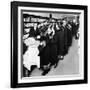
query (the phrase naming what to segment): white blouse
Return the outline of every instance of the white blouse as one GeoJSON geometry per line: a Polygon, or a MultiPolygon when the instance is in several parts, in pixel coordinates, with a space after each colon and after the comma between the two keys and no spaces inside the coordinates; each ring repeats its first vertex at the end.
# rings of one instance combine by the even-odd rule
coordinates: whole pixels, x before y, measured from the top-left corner
{"type": "Polygon", "coordinates": [[[23,42],[28,46],[28,49],[23,56],[23,63],[25,67],[29,70],[31,70],[31,66],[34,65],[36,65],[39,69],[40,67],[40,57],[38,56],[39,52],[38,47],[40,43],[40,42],[36,40],[32,37],[31,37],[27,39],[23,42]]]}

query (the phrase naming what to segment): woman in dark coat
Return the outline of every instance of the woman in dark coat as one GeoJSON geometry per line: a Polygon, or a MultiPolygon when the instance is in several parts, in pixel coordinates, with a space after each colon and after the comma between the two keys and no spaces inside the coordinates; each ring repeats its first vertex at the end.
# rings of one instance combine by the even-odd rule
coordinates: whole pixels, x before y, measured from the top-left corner
{"type": "Polygon", "coordinates": [[[78,34],[79,24],[78,22],[77,24],[73,22],[71,23],[70,23],[72,27],[72,35],[76,37],[74,38],[77,39],[79,38],[78,34]]]}
{"type": "Polygon", "coordinates": [[[49,50],[49,46],[48,45],[49,39],[48,35],[44,35],[44,34],[48,27],[44,26],[46,27],[42,26],[44,27],[40,30],[41,32],[41,36],[40,41],[42,44],[42,46],[41,44],[38,48],[40,52],[39,54],[40,58],[40,66],[42,69],[44,65],[45,66],[49,64],[49,54],[50,54],[49,50]],[[46,44],[44,45],[43,45],[44,42],[46,44]]]}
{"type": "Polygon", "coordinates": [[[47,36],[44,37],[43,35],[41,38],[42,39],[41,42],[43,42],[44,41],[46,45],[42,46],[44,45],[42,45],[38,47],[40,52],[39,54],[40,58],[40,67],[43,71],[42,75],[46,75],[50,70],[49,63],[50,65],[50,50],[49,41],[49,37],[47,36]]]}
{"type": "Polygon", "coordinates": [[[50,61],[49,59],[51,66],[56,64],[58,62],[57,53],[57,35],[55,34],[52,39],[51,38],[49,44],[50,56],[50,61]]]}
{"type": "Polygon", "coordinates": [[[57,35],[57,51],[58,59],[57,64],[59,60],[63,59],[64,49],[64,37],[65,39],[64,34],[64,29],[59,22],[58,24],[57,22],[58,28],[57,30],[56,26],[54,26],[55,32],[56,37],[57,35]]]}
{"type": "Polygon", "coordinates": [[[65,35],[64,31],[64,27],[63,26],[59,26],[59,30],[57,30],[56,35],[57,33],[58,41],[57,45],[58,49],[58,55],[63,56],[64,52],[64,47],[65,43],[64,45],[65,36],[64,33],[65,35]]]}
{"type": "Polygon", "coordinates": [[[46,46],[43,47],[43,46],[40,47],[39,45],[40,54],[39,52],[40,60],[40,66],[43,67],[44,65],[48,65],[49,63],[49,56],[50,52],[49,47],[47,43],[48,39],[48,37],[40,37],[44,40],[42,41],[41,42],[45,41],[44,42],[46,43],[46,46]],[[40,49],[41,47],[41,51],[40,49]]]}

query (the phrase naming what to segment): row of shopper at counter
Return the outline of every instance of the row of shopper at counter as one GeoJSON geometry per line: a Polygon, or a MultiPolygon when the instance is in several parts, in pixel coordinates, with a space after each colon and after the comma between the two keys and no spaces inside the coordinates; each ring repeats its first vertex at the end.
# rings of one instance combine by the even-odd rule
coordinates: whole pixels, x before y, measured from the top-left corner
{"type": "MultiPolygon", "coordinates": [[[[49,22],[44,24],[44,23],[38,26],[32,27],[28,29],[25,29],[23,33],[24,34],[23,37],[23,41],[26,42],[24,41],[31,37],[33,37],[35,40],[40,42],[38,46],[38,48],[39,52],[37,56],[41,57],[40,58],[40,62],[39,60],[40,64],[39,62],[40,65],[35,65],[38,66],[41,70],[42,68],[43,72],[42,75],[46,75],[49,71],[52,66],[54,66],[56,68],[58,64],[59,60],[63,60],[64,56],[67,54],[68,54],[69,47],[72,45],[72,40],[74,36],[76,40],[77,39],[79,38],[78,30],[79,28],[79,23],[71,21],[65,21],[61,22],[53,23],[49,22]]],[[[23,45],[23,54],[25,54],[25,53],[28,48],[26,44],[24,42],[23,45]]]]}

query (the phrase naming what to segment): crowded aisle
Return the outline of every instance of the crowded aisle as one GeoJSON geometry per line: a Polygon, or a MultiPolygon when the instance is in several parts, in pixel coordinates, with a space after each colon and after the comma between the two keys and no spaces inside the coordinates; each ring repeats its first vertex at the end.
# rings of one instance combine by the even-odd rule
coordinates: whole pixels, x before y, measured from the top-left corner
{"type": "Polygon", "coordinates": [[[36,74],[37,75],[39,71],[39,74],[43,76],[51,74],[50,75],[56,74],[54,75],[62,74],[66,73],[67,75],[69,72],[73,73],[77,73],[78,71],[78,63],[79,65],[78,58],[79,58],[77,53],[76,52],[78,48],[77,48],[79,36],[79,17],[78,15],[73,18],[74,19],[69,19],[69,17],[66,17],[57,19],[52,17],[52,14],[49,14],[49,17],[45,17],[32,15],[23,14],[24,21],[23,26],[24,27],[23,30],[23,76],[26,77],[34,76],[34,71],[36,74]],[[59,72],[57,71],[62,70],[59,72]]]}

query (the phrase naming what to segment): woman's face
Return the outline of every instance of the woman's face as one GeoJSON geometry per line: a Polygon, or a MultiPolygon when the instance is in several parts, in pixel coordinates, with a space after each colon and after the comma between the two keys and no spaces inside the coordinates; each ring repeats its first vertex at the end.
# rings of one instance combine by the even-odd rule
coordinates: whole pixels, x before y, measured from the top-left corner
{"type": "Polygon", "coordinates": [[[26,28],[28,29],[24,29],[26,33],[29,33],[30,32],[30,28],[26,28]]]}
{"type": "Polygon", "coordinates": [[[63,24],[64,27],[67,23],[64,19],[63,24]]]}

